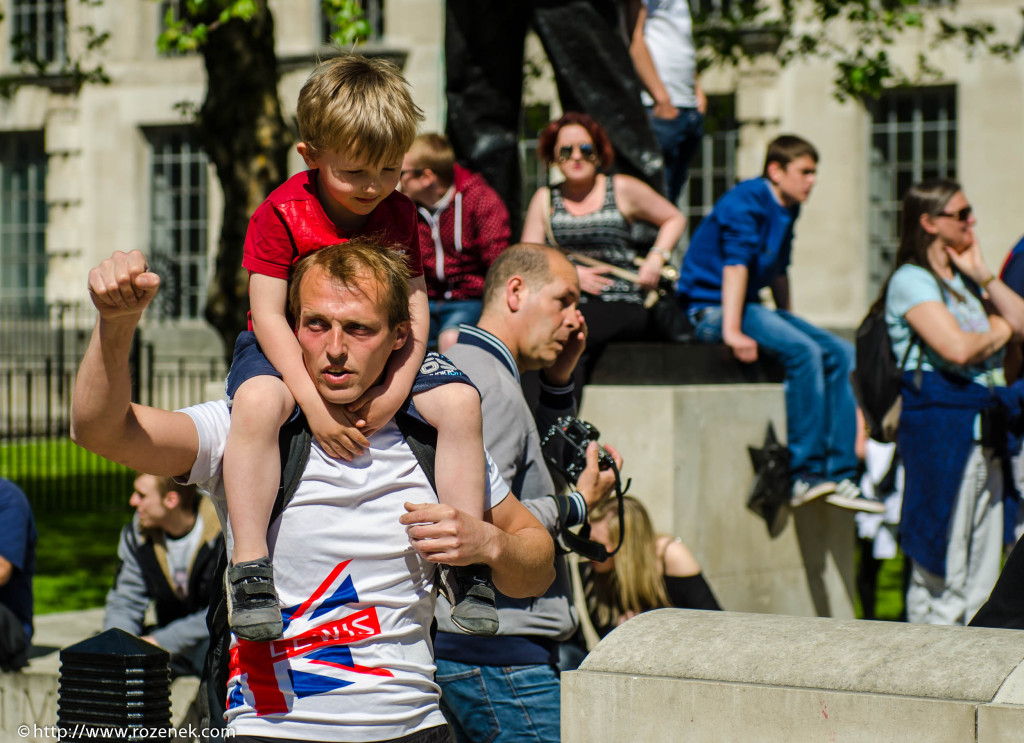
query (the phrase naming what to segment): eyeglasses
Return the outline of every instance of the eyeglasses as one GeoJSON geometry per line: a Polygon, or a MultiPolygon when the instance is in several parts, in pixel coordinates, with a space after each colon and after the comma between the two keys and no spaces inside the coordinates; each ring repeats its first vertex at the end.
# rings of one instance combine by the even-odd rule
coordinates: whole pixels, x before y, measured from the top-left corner
{"type": "Polygon", "coordinates": [[[972,206],[968,205],[953,213],[945,212],[940,212],[935,215],[937,217],[945,217],[955,219],[962,222],[967,221],[972,216],[973,210],[972,206]]]}
{"type": "Polygon", "coordinates": [[[559,162],[564,162],[571,159],[575,149],[579,150],[582,159],[589,160],[593,160],[595,157],[594,145],[590,143],[577,143],[579,144],[564,145],[559,148],[557,154],[557,158],[559,162]]]}
{"type": "Polygon", "coordinates": [[[409,169],[405,170],[400,170],[400,179],[405,180],[407,176],[411,175],[413,177],[419,177],[423,174],[425,169],[409,169]]]}

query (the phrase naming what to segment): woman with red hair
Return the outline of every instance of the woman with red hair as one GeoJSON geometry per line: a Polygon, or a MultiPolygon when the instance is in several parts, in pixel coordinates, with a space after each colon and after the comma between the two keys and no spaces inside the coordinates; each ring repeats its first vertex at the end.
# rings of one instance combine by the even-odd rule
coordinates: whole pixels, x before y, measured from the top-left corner
{"type": "Polygon", "coordinates": [[[588,326],[587,350],[578,367],[583,372],[577,392],[588,379],[605,344],[620,339],[637,340],[656,337],[650,314],[644,303],[647,293],[657,287],[661,268],[668,262],[685,226],[685,218],[668,200],[642,181],[627,175],[607,173],[614,161],[614,152],[604,129],[587,114],[571,112],[548,124],[539,139],[538,154],[547,165],[556,164],[564,179],[559,185],[540,188],[529,203],[521,241],[543,243],[638,274],[637,283],[610,274],[606,267],[585,265],[583,260],[576,260],[582,294],[580,307],[588,326]],[[653,245],[638,246],[632,236],[632,224],[638,221],[649,222],[658,229],[653,245]],[[634,259],[643,258],[638,267],[634,259]]]}

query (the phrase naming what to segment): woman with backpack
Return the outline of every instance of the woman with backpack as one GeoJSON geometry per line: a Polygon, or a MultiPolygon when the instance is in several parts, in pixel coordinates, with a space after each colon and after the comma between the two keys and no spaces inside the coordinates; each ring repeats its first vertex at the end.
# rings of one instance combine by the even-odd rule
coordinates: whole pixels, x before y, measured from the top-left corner
{"type": "Polygon", "coordinates": [[[902,405],[896,441],[905,466],[905,486],[900,528],[901,549],[912,562],[906,614],[910,622],[966,625],[988,596],[998,576],[1004,538],[1004,485],[1008,428],[1020,422],[1021,396],[1017,388],[1007,388],[1003,368],[1004,347],[1011,338],[1024,338],[1024,300],[1000,281],[984,262],[975,232],[972,208],[958,183],[944,178],[913,185],[904,197],[901,239],[894,270],[883,289],[885,316],[895,359],[903,360],[902,405]]]}

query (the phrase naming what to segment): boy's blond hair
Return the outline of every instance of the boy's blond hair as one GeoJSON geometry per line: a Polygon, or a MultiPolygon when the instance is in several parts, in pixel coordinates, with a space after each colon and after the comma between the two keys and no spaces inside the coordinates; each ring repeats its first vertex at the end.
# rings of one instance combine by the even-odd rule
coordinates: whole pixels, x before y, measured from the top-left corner
{"type": "Polygon", "coordinates": [[[318,66],[303,86],[298,98],[297,117],[300,136],[314,156],[329,151],[364,157],[372,163],[401,161],[414,140],[418,123],[424,120],[423,112],[412,100],[407,83],[396,66],[386,60],[349,54],[331,60],[318,66]]]}
{"type": "Polygon", "coordinates": [[[418,169],[429,169],[436,175],[441,186],[447,187],[451,185],[454,179],[454,171],[455,157],[453,148],[447,137],[438,133],[424,133],[416,137],[408,153],[410,159],[418,169]]]}

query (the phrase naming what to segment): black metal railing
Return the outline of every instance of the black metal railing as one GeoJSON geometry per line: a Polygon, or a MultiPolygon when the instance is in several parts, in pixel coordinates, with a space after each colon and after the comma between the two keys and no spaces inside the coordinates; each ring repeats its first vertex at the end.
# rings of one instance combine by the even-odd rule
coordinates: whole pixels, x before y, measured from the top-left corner
{"type": "MultiPolygon", "coordinates": [[[[71,400],[75,376],[96,319],[93,307],[61,302],[49,305],[43,311],[25,312],[23,307],[0,301],[0,475],[17,483],[26,492],[34,509],[89,509],[122,508],[133,476],[128,469],[93,455],[72,443],[69,436],[71,400]]],[[[219,358],[180,356],[163,347],[157,355],[154,341],[159,337],[159,328],[139,328],[133,348],[133,400],[172,410],[204,399],[207,384],[224,379],[224,364],[219,358]]]]}

